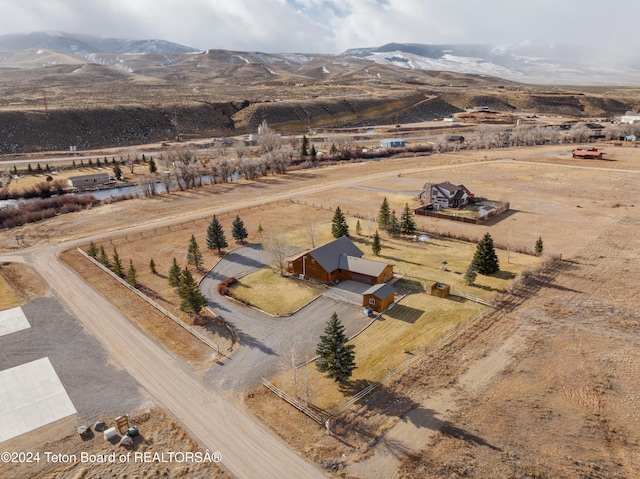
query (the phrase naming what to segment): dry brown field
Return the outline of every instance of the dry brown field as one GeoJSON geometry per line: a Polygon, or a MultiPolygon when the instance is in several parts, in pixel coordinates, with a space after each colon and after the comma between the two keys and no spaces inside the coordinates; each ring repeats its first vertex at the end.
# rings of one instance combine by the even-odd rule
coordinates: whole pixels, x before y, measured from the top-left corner
{"type": "Polygon", "coordinates": [[[338,207],[364,218],[375,213],[386,195],[397,211],[413,198],[405,192],[420,189],[425,182],[448,181],[466,186],[477,195],[511,202],[511,212],[480,226],[429,218],[417,218],[426,231],[478,237],[489,231],[499,246],[531,249],[540,235],[548,253],[562,254],[563,263],[510,300],[504,314],[475,325],[408,373],[385,386],[337,426],[333,437],[264,391],[256,391],[247,401],[256,413],[297,449],[315,461],[335,465],[336,474],[345,477],[371,477],[372,471],[385,471],[383,477],[638,477],[640,469],[637,399],[640,395],[638,299],[640,203],[640,151],[632,148],[606,147],[610,161],[571,160],[560,146],[472,152],[334,166],[230,185],[219,185],[185,193],[109,205],[0,233],[0,251],[21,249],[14,236],[23,233],[26,245],[80,238],[109,231],[122,257],[138,258],[142,266],[155,249],[162,258],[186,253],[187,239],[193,231],[204,249],[204,232],[213,208],[227,209],[233,213],[222,217],[226,232],[238,210],[255,242],[259,223],[266,229],[293,230],[292,237],[302,239],[300,216],[330,222],[329,207],[338,207]],[[421,414],[416,439],[409,446],[386,441],[410,410],[421,414]],[[486,358],[494,361],[487,374],[469,379],[464,375],[486,358]],[[133,225],[150,225],[138,239],[139,231],[120,235],[117,230],[133,225]],[[316,206],[286,203],[265,206],[287,195],[316,206]],[[167,229],[170,222],[177,229],[168,235],[150,231],[167,229]],[[265,207],[248,209],[248,202],[258,200],[265,207]],[[324,191],[304,191],[313,186],[324,186],[324,191]],[[436,401],[446,391],[449,402],[436,401]],[[384,468],[375,459],[385,457],[384,468]]]}

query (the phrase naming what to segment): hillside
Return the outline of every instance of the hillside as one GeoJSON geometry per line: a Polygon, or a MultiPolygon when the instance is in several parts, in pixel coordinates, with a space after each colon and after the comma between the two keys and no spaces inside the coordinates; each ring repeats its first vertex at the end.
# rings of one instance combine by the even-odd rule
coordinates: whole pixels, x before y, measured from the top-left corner
{"type": "MultiPolygon", "coordinates": [[[[543,86],[516,82],[489,75],[409,67],[400,59],[412,55],[437,58],[448,55],[479,55],[489,50],[477,46],[441,47],[389,45],[379,51],[353,50],[341,55],[274,54],[212,50],[201,52],[157,51],[165,44],[150,41],[130,42],[113,40],[108,44],[113,51],[118,44],[126,51],[104,52],[95,47],[77,48],[75,52],[46,50],[0,51],[0,154],[68,148],[72,144],[81,149],[175,139],[178,134],[204,137],[253,132],[265,118],[277,131],[303,132],[308,126],[322,128],[371,125],[395,122],[407,123],[443,118],[480,105],[499,112],[559,115],[580,118],[615,116],[639,107],[638,89],[627,87],[577,87],[543,86]],[[125,50],[138,48],[144,42],[152,51],[137,53],[125,50]],[[381,55],[396,60],[383,62],[372,56],[381,55]],[[400,47],[411,52],[398,53],[400,47]]],[[[66,42],[65,37],[56,37],[57,45],[66,42]]],[[[5,37],[0,37],[0,46],[7,45],[5,37]]]]}

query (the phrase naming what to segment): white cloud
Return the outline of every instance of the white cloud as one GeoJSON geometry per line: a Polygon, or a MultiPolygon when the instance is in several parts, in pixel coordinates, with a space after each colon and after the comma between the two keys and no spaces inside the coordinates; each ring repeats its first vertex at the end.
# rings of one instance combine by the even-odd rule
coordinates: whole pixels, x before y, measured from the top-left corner
{"type": "Polygon", "coordinates": [[[202,49],[258,50],[270,52],[335,53],[354,47],[377,46],[391,42],[434,43],[474,43],[513,44],[526,39],[603,46],[614,52],[629,50],[640,42],[640,34],[627,19],[640,17],[640,2],[628,2],[615,8],[596,0],[354,0],[182,0],[0,0],[0,34],[23,31],[54,30],[129,38],[160,38],[202,49]]]}

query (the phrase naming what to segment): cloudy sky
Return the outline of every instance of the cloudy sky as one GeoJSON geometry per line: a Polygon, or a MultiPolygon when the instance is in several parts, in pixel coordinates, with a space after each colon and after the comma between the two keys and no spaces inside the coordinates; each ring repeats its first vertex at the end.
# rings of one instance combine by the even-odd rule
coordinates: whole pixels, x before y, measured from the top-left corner
{"type": "Polygon", "coordinates": [[[640,18],[640,2],[628,0],[614,5],[601,0],[13,0],[0,0],[0,34],[36,31],[58,31],[93,34],[106,37],[137,38],[159,38],[201,49],[257,50],[266,52],[339,53],[348,48],[378,46],[391,42],[436,43],[480,43],[510,45],[527,40],[551,43],[569,43],[603,47],[609,51],[632,52],[640,43],[640,31],[631,20],[640,18]]]}

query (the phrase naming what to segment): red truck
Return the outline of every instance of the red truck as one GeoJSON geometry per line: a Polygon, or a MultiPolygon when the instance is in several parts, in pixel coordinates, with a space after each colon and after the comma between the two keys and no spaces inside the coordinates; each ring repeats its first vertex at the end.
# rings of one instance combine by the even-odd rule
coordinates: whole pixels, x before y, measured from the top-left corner
{"type": "Polygon", "coordinates": [[[594,147],[577,147],[573,152],[573,158],[596,159],[603,159],[603,152],[594,147]]]}

